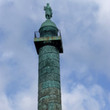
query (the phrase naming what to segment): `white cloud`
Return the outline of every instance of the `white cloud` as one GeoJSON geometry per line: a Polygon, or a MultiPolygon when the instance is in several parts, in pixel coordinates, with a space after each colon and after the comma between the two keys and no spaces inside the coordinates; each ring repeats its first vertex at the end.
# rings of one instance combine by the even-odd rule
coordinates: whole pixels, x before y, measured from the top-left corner
{"type": "Polygon", "coordinates": [[[63,36],[62,35],[64,42],[64,53],[62,56],[65,63],[64,65],[64,67],[66,63],[68,65],[64,68],[65,74],[70,73],[74,70],[78,71],[79,74],[80,72],[82,67],[85,67],[85,69],[83,73],[89,73],[89,72],[91,69],[95,71],[97,73],[102,73],[106,75],[110,78],[110,73],[109,75],[110,69],[109,67],[110,63],[110,55],[109,57],[110,52],[109,47],[110,49],[110,43],[109,45],[110,39],[110,35],[109,28],[110,24],[109,15],[110,5],[109,7],[110,2],[109,0],[105,1],[92,0],[94,1],[85,0],[85,2],[81,1],[81,3],[76,1],[70,1],[66,4],[64,1],[64,5],[60,6],[62,7],[61,11],[59,15],[62,14],[61,20],[62,22],[60,26],[62,30],[63,36]],[[63,12],[63,6],[66,7],[66,14],[64,10],[63,12]],[[76,4],[77,8],[74,8],[74,3],[76,4]],[[70,14],[71,10],[73,12],[70,14]],[[71,2],[71,6],[70,4],[71,2]],[[78,7],[79,5],[79,9],[78,7]]]}
{"type": "Polygon", "coordinates": [[[93,0],[99,5],[99,9],[98,16],[97,15],[99,22],[100,23],[104,25],[110,25],[110,13],[109,15],[110,11],[110,0],[104,0],[106,1],[100,0],[93,0]]]}
{"type": "MultiPolygon", "coordinates": [[[[11,100],[12,102],[12,104],[11,104],[14,109],[15,107],[15,110],[23,110],[27,109],[25,110],[36,109],[37,107],[37,96],[36,87],[34,86],[31,86],[35,88],[31,88],[25,91],[23,91],[19,93],[15,96],[13,100],[11,100]]],[[[35,85],[37,83],[33,84],[35,85]]]]}
{"type": "Polygon", "coordinates": [[[37,107],[37,93],[36,82],[34,82],[31,86],[30,88],[20,91],[19,90],[17,94],[14,94],[10,96],[6,95],[5,92],[1,91],[3,92],[0,92],[0,110],[23,110],[27,109],[25,110],[36,109],[37,107]]]}
{"type": "MultiPolygon", "coordinates": [[[[32,91],[32,90],[36,89],[37,83],[37,72],[38,70],[37,65],[38,61],[35,49],[34,44],[30,44],[33,42],[33,32],[39,29],[41,23],[45,20],[44,16],[43,7],[48,0],[44,1],[28,0],[29,1],[24,0],[20,1],[21,0],[0,0],[0,29],[2,29],[5,34],[0,37],[4,41],[0,43],[0,100],[5,106],[0,105],[0,110],[21,110],[36,109],[37,104],[36,103],[36,97],[37,93],[32,91]],[[7,91],[8,86],[12,84],[16,84],[19,79],[19,86],[24,89],[17,90],[17,93],[11,94],[13,98],[10,98],[10,96],[6,96],[5,92],[7,91]],[[32,86],[34,83],[34,87],[32,86]]],[[[63,43],[64,49],[64,53],[61,57],[61,68],[62,80],[66,80],[71,82],[68,77],[72,74],[73,78],[76,73],[79,79],[83,78],[88,82],[94,82],[94,74],[96,73],[100,74],[101,72],[109,77],[110,69],[109,67],[110,63],[110,49],[109,51],[110,45],[109,43],[110,39],[110,31],[109,33],[110,20],[109,22],[110,14],[109,16],[110,11],[109,0],[104,1],[100,0],[81,0],[55,1],[49,0],[51,6],[53,10],[53,21],[55,21],[62,33],[63,43]]],[[[101,110],[105,106],[105,102],[103,98],[104,91],[101,87],[96,85],[88,89],[83,85],[75,85],[78,84],[74,82],[75,87],[71,91],[70,93],[63,91],[63,106],[64,110],[70,109],[85,110],[86,108],[89,110],[101,110]]],[[[63,88],[65,86],[62,84],[63,88]]]]}
{"type": "Polygon", "coordinates": [[[74,110],[74,109],[77,110],[100,110],[104,109],[105,105],[104,96],[102,95],[107,94],[103,92],[105,91],[98,85],[95,85],[92,87],[87,88],[83,85],[79,84],[75,86],[74,87],[70,93],[66,92],[67,91],[63,91],[62,99],[63,101],[63,110],[71,109],[74,110]],[[92,91],[95,90],[94,92],[92,91]]]}
{"type": "Polygon", "coordinates": [[[12,110],[11,106],[10,105],[9,99],[8,98],[4,93],[0,93],[0,110],[12,110]]]}

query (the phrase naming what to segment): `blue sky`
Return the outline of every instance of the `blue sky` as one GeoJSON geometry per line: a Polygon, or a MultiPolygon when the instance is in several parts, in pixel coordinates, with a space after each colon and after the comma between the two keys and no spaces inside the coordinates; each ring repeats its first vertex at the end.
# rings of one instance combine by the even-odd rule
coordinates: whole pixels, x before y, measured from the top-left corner
{"type": "Polygon", "coordinates": [[[33,41],[34,37],[34,31],[37,31],[45,20],[45,17],[43,7],[49,2],[53,10],[53,16],[52,21],[54,21],[59,29],[61,30],[63,43],[64,53],[60,55],[61,78],[62,98],[62,110],[69,110],[67,109],[76,110],[110,110],[110,74],[110,27],[110,0],[67,0],[42,0],[0,0],[0,110],[37,110],[37,92],[38,78],[37,80],[38,72],[38,58],[33,41]]]}

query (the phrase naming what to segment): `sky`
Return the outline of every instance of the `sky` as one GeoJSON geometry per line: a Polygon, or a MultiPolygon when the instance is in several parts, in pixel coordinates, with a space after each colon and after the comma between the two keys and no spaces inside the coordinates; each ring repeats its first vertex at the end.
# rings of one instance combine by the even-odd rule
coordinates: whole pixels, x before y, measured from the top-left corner
{"type": "Polygon", "coordinates": [[[110,0],[0,0],[0,110],[37,110],[38,73],[38,56],[34,44],[34,31],[38,31],[41,25],[45,20],[45,13],[43,9],[46,3],[50,3],[53,11],[53,16],[52,20],[57,26],[61,31],[62,36],[64,53],[60,55],[60,65],[62,100],[62,110],[110,110],[110,48],[110,0]]]}

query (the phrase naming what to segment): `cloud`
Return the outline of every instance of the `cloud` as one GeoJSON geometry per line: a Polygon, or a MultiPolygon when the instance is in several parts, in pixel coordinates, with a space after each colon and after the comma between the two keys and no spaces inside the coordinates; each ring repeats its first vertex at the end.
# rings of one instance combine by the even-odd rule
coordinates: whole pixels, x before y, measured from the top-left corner
{"type": "Polygon", "coordinates": [[[29,110],[32,109],[36,109],[37,107],[37,93],[36,95],[37,91],[36,92],[37,88],[34,86],[36,86],[36,82],[32,84],[31,87],[26,90],[27,89],[17,92],[19,93],[9,96],[8,96],[5,94],[1,92],[0,93],[0,110],[20,110],[18,109],[22,110],[26,110],[25,109],[29,110]]]}
{"type": "Polygon", "coordinates": [[[12,108],[11,108],[9,100],[5,94],[0,92],[0,109],[3,110],[12,110],[12,108]]]}
{"type": "Polygon", "coordinates": [[[25,88],[25,90],[20,92],[14,96],[13,96],[10,98],[11,102],[12,109],[13,108],[16,110],[20,110],[18,109],[22,110],[26,110],[25,109],[29,110],[32,109],[36,109],[37,107],[37,93],[36,95],[37,91],[36,92],[37,88],[34,86],[36,86],[36,82],[34,82],[32,86],[31,84],[31,87],[26,90],[25,88]]]}
{"type": "MultiPolygon", "coordinates": [[[[62,14],[63,17],[61,17],[62,21],[60,26],[62,30],[62,38],[65,39],[63,43],[64,43],[64,55],[62,55],[64,63],[63,63],[66,69],[66,70],[63,71],[69,70],[68,74],[73,72],[74,68],[80,73],[81,67],[86,67],[85,72],[88,73],[92,70],[94,70],[96,74],[97,73],[103,73],[110,77],[109,74],[110,69],[109,68],[110,62],[109,64],[110,56],[109,58],[110,50],[109,52],[110,44],[109,46],[110,36],[109,38],[110,33],[108,29],[109,23],[109,21],[107,15],[106,11],[109,12],[109,8],[107,4],[107,10],[104,10],[106,8],[106,4],[105,6],[102,1],[98,1],[94,0],[92,3],[91,1],[85,2],[73,2],[71,1],[66,4],[65,2],[65,4],[61,6],[62,8],[61,13],[58,15],[62,14]],[[105,19],[101,19],[103,18],[99,17],[103,15],[105,15],[105,19]],[[66,12],[64,11],[63,10],[63,6],[65,7],[66,12]],[[72,13],[70,15],[70,13],[72,9],[72,13]],[[65,64],[66,62],[67,66],[65,64]]],[[[109,1],[106,2],[109,4],[109,1]]],[[[66,71],[65,74],[67,73],[66,71]]]]}
{"type": "MultiPolygon", "coordinates": [[[[108,102],[104,99],[105,95],[104,89],[103,85],[97,85],[97,80],[100,80],[100,75],[103,74],[108,77],[108,83],[110,78],[110,67],[109,69],[110,61],[110,55],[109,57],[110,51],[110,43],[109,45],[110,38],[110,34],[109,29],[110,23],[109,19],[110,17],[109,12],[110,14],[109,0],[104,1],[100,0],[79,0],[57,1],[47,0],[43,1],[29,0],[28,1],[24,0],[20,1],[21,0],[0,0],[0,103],[0,110],[13,110],[36,109],[37,81],[38,60],[36,52],[33,41],[33,37],[34,37],[33,33],[39,29],[41,23],[45,21],[43,7],[48,1],[52,7],[53,11],[53,16],[52,20],[56,23],[58,27],[61,31],[62,35],[64,50],[64,54],[61,55],[61,70],[62,88],[68,91],[63,90],[63,106],[64,110],[70,108],[83,110],[87,109],[92,110],[99,110],[103,109],[108,102]],[[74,85],[74,88],[70,87],[74,85]]],[[[106,93],[108,96],[109,87],[106,93]]]]}
{"type": "MultiPolygon", "coordinates": [[[[37,81],[37,57],[36,52],[34,47],[33,38],[34,37],[33,34],[35,30],[34,29],[36,28],[31,28],[32,27],[30,26],[35,27],[35,25],[29,24],[31,21],[31,23],[36,22],[33,19],[33,17],[31,15],[32,10],[31,7],[25,7],[26,1],[19,2],[19,1],[10,0],[7,1],[1,1],[0,4],[0,17],[1,15],[0,22],[0,30],[1,30],[3,34],[0,33],[0,40],[2,40],[0,44],[0,110],[17,110],[16,106],[17,107],[22,109],[27,108],[26,105],[23,105],[24,101],[27,100],[25,103],[30,106],[27,107],[37,107],[31,104],[34,102],[37,102],[34,100],[33,102],[33,96],[29,95],[31,94],[31,92],[27,92],[34,84],[34,88],[36,88],[37,82],[34,82],[37,81]],[[29,31],[30,29],[32,32],[33,33],[28,32],[27,28],[25,27],[30,27],[29,31]],[[18,103],[14,103],[15,100],[18,103]],[[34,51],[36,53],[33,53],[33,49],[34,51]],[[30,42],[31,40],[31,44],[30,42]]],[[[32,5],[31,2],[27,2],[28,5],[32,5]]],[[[38,18],[40,20],[37,16],[35,19],[38,18]]],[[[33,94],[37,94],[37,91],[36,93],[33,94]]],[[[35,8],[34,5],[33,8],[35,8]]],[[[32,15],[34,13],[33,11],[32,15]]],[[[36,99],[38,98],[36,97],[35,97],[36,99]]]]}
{"type": "Polygon", "coordinates": [[[75,110],[73,109],[80,110],[102,110],[106,107],[104,98],[104,94],[107,94],[103,92],[105,91],[98,85],[94,85],[91,87],[87,88],[83,85],[81,84],[77,84],[79,85],[74,86],[71,92],[69,93],[65,91],[63,91],[62,100],[63,98],[63,109],[65,110],[70,109],[75,110]]]}
{"type": "Polygon", "coordinates": [[[97,15],[99,22],[100,23],[104,25],[110,25],[110,19],[109,21],[110,18],[110,14],[109,16],[110,10],[110,4],[109,6],[110,2],[109,0],[104,1],[102,0],[93,0],[99,5],[99,9],[98,16],[97,15]]]}

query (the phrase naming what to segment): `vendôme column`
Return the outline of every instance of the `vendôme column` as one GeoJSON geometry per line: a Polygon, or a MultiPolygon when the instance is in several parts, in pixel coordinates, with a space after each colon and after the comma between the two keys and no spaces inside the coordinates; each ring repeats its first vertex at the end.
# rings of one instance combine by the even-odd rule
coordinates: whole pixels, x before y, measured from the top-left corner
{"type": "Polygon", "coordinates": [[[63,53],[63,49],[62,45],[61,34],[60,34],[58,29],[55,24],[55,23],[50,20],[52,16],[52,10],[48,3],[47,2],[47,6],[44,7],[46,20],[41,26],[39,30],[40,36],[39,38],[35,35],[34,41],[37,52],[39,56],[38,79],[38,110],[60,110],[62,109],[61,104],[61,92],[60,75],[60,62],[59,53],[63,53]]]}

